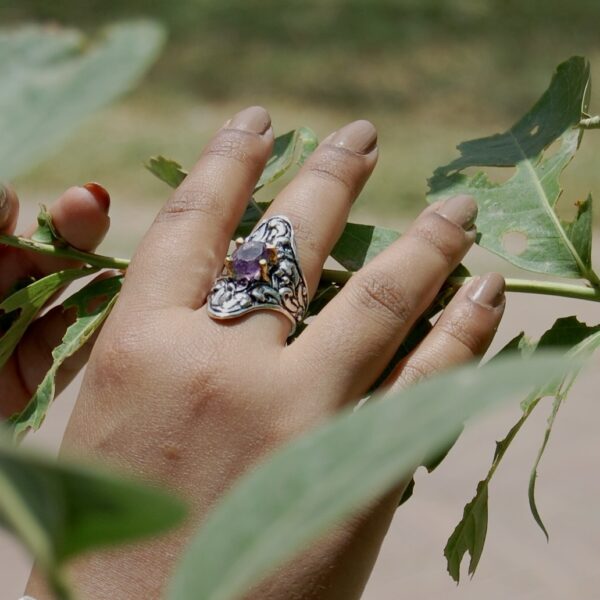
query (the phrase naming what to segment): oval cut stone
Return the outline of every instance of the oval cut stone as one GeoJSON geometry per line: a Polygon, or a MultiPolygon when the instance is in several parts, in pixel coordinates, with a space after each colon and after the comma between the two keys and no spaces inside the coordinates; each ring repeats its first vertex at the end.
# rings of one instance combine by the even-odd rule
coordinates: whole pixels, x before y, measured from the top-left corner
{"type": "Polygon", "coordinates": [[[248,241],[239,246],[232,254],[232,264],[236,279],[260,279],[261,275],[261,269],[259,261],[268,258],[268,250],[265,243],[257,241],[248,241]]]}

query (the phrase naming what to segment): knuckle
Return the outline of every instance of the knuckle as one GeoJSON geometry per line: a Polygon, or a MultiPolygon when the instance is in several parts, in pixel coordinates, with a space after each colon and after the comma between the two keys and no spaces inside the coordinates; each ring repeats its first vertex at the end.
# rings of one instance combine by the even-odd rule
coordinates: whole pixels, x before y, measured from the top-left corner
{"type": "Polygon", "coordinates": [[[109,329],[102,331],[107,335],[100,335],[95,345],[90,362],[90,374],[101,386],[106,386],[107,382],[122,384],[127,382],[135,372],[144,367],[154,353],[153,345],[149,343],[152,339],[151,331],[144,335],[145,328],[134,328],[125,324],[112,322],[109,329]]]}
{"type": "Polygon", "coordinates": [[[306,168],[309,173],[326,181],[331,182],[337,185],[341,185],[354,195],[358,190],[364,176],[364,169],[363,162],[360,157],[343,148],[338,148],[333,146],[329,146],[324,148],[308,161],[306,168]]]}
{"type": "Polygon", "coordinates": [[[438,370],[437,367],[424,357],[417,354],[415,354],[406,362],[401,371],[400,379],[403,386],[412,386],[429,377],[438,370]]]}
{"type": "Polygon", "coordinates": [[[439,324],[442,334],[448,338],[452,344],[457,344],[467,350],[469,354],[479,355],[485,347],[486,343],[489,336],[489,332],[486,328],[482,327],[479,320],[474,318],[467,311],[461,311],[444,320],[439,324]]]}
{"type": "Polygon", "coordinates": [[[425,218],[416,222],[411,231],[412,236],[427,245],[429,249],[442,259],[447,266],[454,266],[456,262],[463,253],[467,244],[465,233],[463,229],[450,223],[436,213],[428,213],[425,218]]]}
{"type": "Polygon", "coordinates": [[[184,185],[185,186],[177,190],[163,207],[156,218],[156,222],[180,218],[184,218],[188,219],[194,215],[219,217],[223,216],[223,205],[218,194],[205,187],[197,187],[192,184],[184,185]]]}
{"type": "Polygon", "coordinates": [[[205,155],[208,156],[220,157],[239,163],[253,174],[262,169],[263,156],[262,145],[259,144],[259,137],[256,133],[241,130],[231,129],[224,129],[216,135],[206,148],[205,155]]]}
{"type": "Polygon", "coordinates": [[[396,280],[384,271],[369,269],[364,273],[357,276],[355,281],[349,285],[349,299],[363,312],[387,325],[408,322],[411,318],[415,309],[414,304],[396,280]]]}

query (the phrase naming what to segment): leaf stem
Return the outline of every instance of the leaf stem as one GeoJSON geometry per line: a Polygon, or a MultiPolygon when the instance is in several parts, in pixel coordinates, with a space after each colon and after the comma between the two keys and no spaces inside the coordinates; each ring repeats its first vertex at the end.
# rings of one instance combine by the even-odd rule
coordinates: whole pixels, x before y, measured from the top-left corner
{"type": "Polygon", "coordinates": [[[26,238],[15,236],[0,234],[0,244],[28,250],[63,258],[70,258],[92,266],[122,270],[126,269],[130,263],[129,259],[111,257],[85,252],[70,246],[57,246],[34,241],[26,238]]]}
{"type": "Polygon", "coordinates": [[[581,119],[578,125],[579,128],[584,129],[600,129],[600,116],[592,116],[585,118],[581,119]]]}
{"type": "MultiPolygon", "coordinates": [[[[536,280],[529,280],[517,278],[506,278],[506,291],[513,292],[539,294],[573,298],[586,300],[600,302],[600,289],[584,285],[570,284],[559,282],[536,280]]],[[[325,269],[322,275],[322,280],[329,283],[345,284],[353,274],[348,271],[333,270],[325,269]]],[[[472,277],[451,277],[448,281],[452,286],[461,287],[474,278],[472,277]]]]}

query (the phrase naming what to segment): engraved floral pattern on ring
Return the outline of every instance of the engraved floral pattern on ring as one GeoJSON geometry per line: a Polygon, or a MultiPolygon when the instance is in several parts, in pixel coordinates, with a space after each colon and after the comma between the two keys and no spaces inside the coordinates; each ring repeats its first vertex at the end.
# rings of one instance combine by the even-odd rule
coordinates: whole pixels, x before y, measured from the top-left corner
{"type": "Polygon", "coordinates": [[[306,283],[299,264],[291,222],[285,216],[274,216],[260,224],[258,228],[245,239],[236,240],[237,249],[226,260],[223,275],[216,280],[208,297],[207,304],[209,314],[214,318],[221,319],[233,318],[254,310],[275,310],[286,314],[293,324],[292,334],[305,315],[308,304],[308,293],[306,283]]]}

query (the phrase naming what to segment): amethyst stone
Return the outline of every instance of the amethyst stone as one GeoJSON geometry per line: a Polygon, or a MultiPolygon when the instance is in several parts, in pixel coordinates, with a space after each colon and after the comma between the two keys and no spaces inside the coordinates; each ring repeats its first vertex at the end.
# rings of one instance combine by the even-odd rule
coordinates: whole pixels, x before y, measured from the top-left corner
{"type": "Polygon", "coordinates": [[[232,264],[236,279],[257,280],[261,279],[261,268],[259,262],[262,259],[268,260],[269,252],[265,243],[257,241],[246,241],[234,251],[232,255],[232,264]]]}

